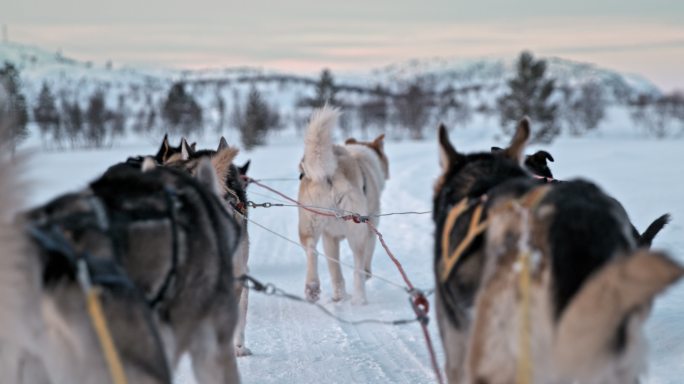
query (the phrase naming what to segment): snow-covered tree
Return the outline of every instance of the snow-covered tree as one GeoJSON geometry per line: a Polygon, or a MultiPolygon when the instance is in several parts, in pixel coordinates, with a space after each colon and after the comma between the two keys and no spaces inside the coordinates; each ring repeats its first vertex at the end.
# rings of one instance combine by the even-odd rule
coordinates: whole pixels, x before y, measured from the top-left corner
{"type": "Polygon", "coordinates": [[[546,77],[546,60],[536,60],[530,52],[522,52],[516,66],[516,76],[508,81],[509,91],[498,100],[500,111],[501,125],[506,134],[511,134],[518,120],[524,116],[530,116],[535,128],[532,133],[532,142],[550,142],[560,133],[560,129],[556,122],[557,106],[551,99],[555,86],[554,80],[546,77]]]}
{"type": "Polygon", "coordinates": [[[4,67],[0,68],[0,95],[0,124],[4,126],[3,133],[4,137],[0,138],[0,145],[8,145],[13,154],[17,145],[28,136],[27,124],[28,120],[28,111],[25,97],[21,92],[22,85],[19,71],[12,63],[5,63],[4,67]]]}
{"type": "Polygon", "coordinates": [[[40,129],[42,139],[44,143],[48,140],[48,136],[51,135],[53,144],[59,146],[62,139],[62,132],[59,112],[56,105],[55,98],[47,83],[43,83],[41,90],[38,97],[37,103],[33,111],[34,119],[40,129]]]}

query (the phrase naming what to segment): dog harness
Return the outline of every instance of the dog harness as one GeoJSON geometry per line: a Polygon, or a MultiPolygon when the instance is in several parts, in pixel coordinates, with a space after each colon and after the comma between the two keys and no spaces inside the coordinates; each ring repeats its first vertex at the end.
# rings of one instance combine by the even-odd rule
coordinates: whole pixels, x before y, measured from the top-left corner
{"type": "MultiPolygon", "coordinates": [[[[455,266],[460,258],[470,245],[487,229],[489,222],[488,218],[482,219],[483,208],[488,198],[486,194],[474,201],[475,207],[465,236],[450,253],[451,245],[450,237],[457,220],[472,207],[467,196],[459,201],[455,206],[451,208],[446,218],[441,237],[442,253],[441,267],[439,277],[441,283],[446,282],[453,271],[455,266]]],[[[509,202],[510,205],[517,203],[524,208],[531,209],[537,206],[549,190],[549,186],[540,186],[532,189],[519,198],[509,202]]]]}

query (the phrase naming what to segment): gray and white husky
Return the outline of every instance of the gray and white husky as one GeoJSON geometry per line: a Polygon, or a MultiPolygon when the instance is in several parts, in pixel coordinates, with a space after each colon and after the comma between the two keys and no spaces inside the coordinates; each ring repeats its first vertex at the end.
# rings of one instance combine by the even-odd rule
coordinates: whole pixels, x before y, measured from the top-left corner
{"type": "MultiPolygon", "coordinates": [[[[221,159],[217,156],[222,152],[230,148],[225,138],[221,137],[217,150],[197,150],[194,145],[189,145],[183,137],[178,147],[171,147],[166,136],[165,136],[157,155],[155,159],[165,166],[183,170],[191,174],[195,174],[198,166],[202,159],[210,159],[215,167],[227,167],[227,172],[220,182],[222,196],[226,204],[230,205],[235,219],[244,224],[242,240],[233,258],[233,271],[236,278],[248,273],[249,245],[249,236],[245,218],[248,214],[246,190],[246,183],[243,178],[249,166],[249,162],[239,168],[233,164],[219,164],[221,159]]],[[[235,352],[237,356],[245,356],[253,354],[245,344],[245,332],[247,321],[249,290],[244,288],[241,283],[236,283],[236,293],[239,298],[239,319],[234,339],[235,352]]]]}
{"type": "MultiPolygon", "coordinates": [[[[200,383],[238,383],[239,379],[232,340],[238,317],[232,270],[232,257],[241,238],[242,228],[225,210],[220,199],[220,181],[226,169],[216,168],[207,160],[199,165],[196,180],[183,172],[152,166],[144,167],[145,171],[123,164],[113,167],[83,191],[62,196],[23,215],[21,223],[32,228],[30,237],[23,228],[4,223],[2,229],[2,261],[9,265],[2,270],[0,285],[13,287],[2,290],[3,294],[12,292],[2,300],[18,310],[2,313],[1,343],[0,362],[3,372],[11,372],[14,383],[101,383],[109,380],[109,374],[88,316],[82,292],[76,281],[76,271],[69,258],[60,253],[85,256],[93,281],[101,287],[105,314],[130,383],[170,383],[172,370],[186,351],[190,353],[196,377],[200,383]],[[52,241],[64,248],[49,246],[52,241]]],[[[2,208],[14,202],[6,184],[2,183],[2,208]]],[[[230,164],[235,151],[221,153],[221,164],[230,164]]]]}

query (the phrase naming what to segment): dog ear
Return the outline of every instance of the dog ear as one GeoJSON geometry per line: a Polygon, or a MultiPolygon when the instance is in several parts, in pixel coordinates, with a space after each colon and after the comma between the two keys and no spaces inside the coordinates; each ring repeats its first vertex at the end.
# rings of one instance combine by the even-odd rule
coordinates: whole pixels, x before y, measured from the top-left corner
{"type": "Polygon", "coordinates": [[[493,146],[491,147],[491,151],[492,153],[496,153],[504,150],[503,149],[503,148],[495,146],[493,146]]]}
{"type": "Polygon", "coordinates": [[[195,152],[196,150],[196,144],[198,143],[194,142],[190,145],[190,150],[191,148],[192,152],[195,152]]]}
{"type": "Polygon", "coordinates": [[[381,134],[373,140],[372,145],[377,148],[381,150],[384,149],[384,142],[385,134],[381,134]]]}
{"type": "Polygon", "coordinates": [[[345,142],[346,145],[351,144],[355,144],[359,142],[354,138],[348,138],[345,142]]]}
{"type": "Polygon", "coordinates": [[[221,186],[225,184],[220,183],[219,179],[212,164],[212,161],[205,157],[201,159],[197,169],[196,177],[198,181],[206,187],[210,191],[216,195],[221,197],[223,188],[221,186]]]}
{"type": "Polygon", "coordinates": [[[528,116],[522,118],[519,122],[514,135],[508,148],[504,149],[504,155],[522,164],[523,160],[523,153],[527,142],[530,136],[530,124],[528,116]]]}
{"type": "Polygon", "coordinates": [[[170,154],[169,152],[170,146],[168,139],[168,134],[169,133],[165,134],[160,147],[155,157],[158,163],[164,163],[164,162],[170,154]]]}
{"type": "Polygon", "coordinates": [[[220,139],[220,140],[217,151],[221,151],[228,148],[229,146],[225,138],[222,136],[220,139]]]}
{"type": "Polygon", "coordinates": [[[238,169],[240,175],[246,175],[250,165],[251,160],[248,160],[247,162],[240,167],[238,169]]]}
{"type": "Polygon", "coordinates": [[[462,156],[455,149],[449,140],[448,133],[446,128],[444,124],[440,124],[439,129],[439,135],[440,163],[443,173],[446,173],[450,168],[450,167],[458,162],[462,156]]]}
{"type": "MultiPolygon", "coordinates": [[[[666,255],[645,250],[640,250],[627,257],[623,257],[609,263],[588,278],[563,313],[557,327],[554,351],[555,368],[566,374],[581,372],[589,374],[604,366],[608,359],[614,358],[616,340],[625,339],[617,332],[629,332],[627,325],[631,316],[640,316],[639,312],[646,310],[654,297],[681,278],[684,274],[684,268],[666,255]]],[[[573,377],[573,379],[582,381],[584,377],[573,377]]],[[[628,341],[634,338],[626,335],[628,341]]]]}
{"type": "Polygon", "coordinates": [[[191,156],[191,154],[195,151],[192,151],[185,138],[181,138],[181,159],[184,160],[188,160],[191,156]]]}
{"type": "Polygon", "coordinates": [[[232,162],[239,152],[237,148],[232,147],[228,147],[224,149],[219,151],[211,157],[211,162],[217,176],[221,185],[225,185],[230,169],[232,162]]]}
{"type": "Polygon", "coordinates": [[[552,155],[548,152],[544,150],[540,150],[534,155],[541,156],[546,160],[553,162],[554,162],[554,159],[552,155]]]}

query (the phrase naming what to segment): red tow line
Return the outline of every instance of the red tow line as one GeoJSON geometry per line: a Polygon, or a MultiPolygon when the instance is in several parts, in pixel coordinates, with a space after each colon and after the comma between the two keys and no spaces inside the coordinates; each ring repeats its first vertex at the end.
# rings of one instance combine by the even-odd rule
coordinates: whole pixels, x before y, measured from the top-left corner
{"type": "Polygon", "coordinates": [[[272,192],[291,202],[300,208],[313,213],[324,216],[338,218],[347,221],[352,221],[356,223],[365,223],[378,238],[382,246],[395,265],[402,277],[408,289],[409,294],[411,295],[410,304],[421,326],[430,357],[432,367],[434,371],[438,383],[443,384],[443,379],[441,375],[434,348],[428,329],[428,315],[430,307],[429,302],[424,293],[416,289],[408,277],[403,267],[399,261],[390,250],[385,241],[383,236],[373,224],[367,216],[361,216],[357,214],[344,215],[342,216],[304,206],[296,200],[256,180],[246,176],[242,176],[248,183],[252,183],[272,192]]]}

